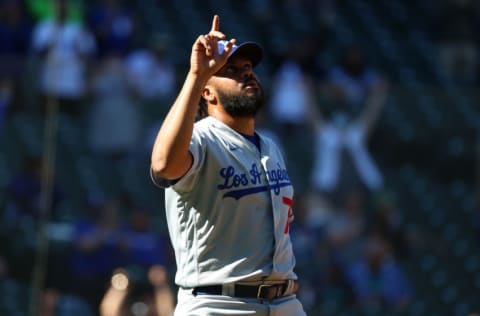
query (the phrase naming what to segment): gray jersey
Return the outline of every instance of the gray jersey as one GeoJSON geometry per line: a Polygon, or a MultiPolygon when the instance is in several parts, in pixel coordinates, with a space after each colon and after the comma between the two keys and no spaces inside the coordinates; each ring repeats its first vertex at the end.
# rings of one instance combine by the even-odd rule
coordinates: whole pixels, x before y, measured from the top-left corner
{"type": "MultiPolygon", "coordinates": [[[[193,164],[189,171],[177,182],[166,189],[166,214],[170,237],[174,248],[177,266],[176,283],[180,286],[188,288],[205,285],[265,279],[270,280],[297,279],[293,270],[295,263],[289,232],[289,224],[293,217],[292,209],[293,189],[287,173],[284,161],[278,148],[270,139],[260,135],[261,152],[240,134],[213,117],[208,117],[195,124],[190,149],[193,156],[193,164]]],[[[160,181],[153,179],[160,186],[160,181]]]]}

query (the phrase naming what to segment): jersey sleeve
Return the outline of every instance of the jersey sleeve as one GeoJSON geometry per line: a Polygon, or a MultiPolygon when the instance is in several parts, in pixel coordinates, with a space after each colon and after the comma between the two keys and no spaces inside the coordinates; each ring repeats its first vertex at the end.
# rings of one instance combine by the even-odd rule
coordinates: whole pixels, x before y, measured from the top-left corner
{"type": "Polygon", "coordinates": [[[154,173],[151,167],[150,168],[150,175],[151,179],[155,185],[161,188],[167,188],[173,185],[177,182],[178,182],[178,179],[172,179],[174,180],[169,179],[165,179],[158,176],[154,173]]]}
{"type": "Polygon", "coordinates": [[[189,150],[192,155],[193,160],[192,165],[188,171],[181,177],[177,179],[166,179],[159,177],[153,173],[152,167],[150,170],[150,176],[154,184],[161,188],[167,188],[173,186],[187,190],[189,186],[192,186],[196,178],[195,177],[196,174],[203,162],[204,156],[204,146],[202,140],[202,138],[195,128],[190,143],[189,150]]]}

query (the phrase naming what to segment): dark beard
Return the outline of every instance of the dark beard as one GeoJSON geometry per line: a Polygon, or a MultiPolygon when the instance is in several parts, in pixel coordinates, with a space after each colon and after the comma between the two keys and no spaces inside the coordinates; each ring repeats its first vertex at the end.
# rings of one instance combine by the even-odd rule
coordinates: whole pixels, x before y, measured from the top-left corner
{"type": "Polygon", "coordinates": [[[263,91],[260,86],[258,93],[249,95],[244,94],[233,96],[227,94],[220,91],[218,91],[218,97],[226,112],[233,117],[253,117],[257,114],[258,110],[262,108],[264,103],[263,91]]]}

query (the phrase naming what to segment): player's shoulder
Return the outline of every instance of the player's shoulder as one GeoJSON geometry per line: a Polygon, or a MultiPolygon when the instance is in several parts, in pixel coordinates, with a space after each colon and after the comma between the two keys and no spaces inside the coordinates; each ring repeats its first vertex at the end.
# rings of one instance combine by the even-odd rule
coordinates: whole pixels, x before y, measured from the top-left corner
{"type": "Polygon", "coordinates": [[[194,125],[194,128],[198,130],[208,130],[209,126],[210,128],[212,124],[212,118],[209,116],[207,116],[196,121],[194,125]]]}
{"type": "Polygon", "coordinates": [[[215,138],[221,135],[224,137],[232,134],[233,130],[224,123],[216,118],[211,116],[206,117],[201,119],[197,121],[194,125],[194,134],[201,136],[211,136],[215,138]]]}
{"type": "Polygon", "coordinates": [[[193,132],[194,137],[205,138],[206,136],[208,139],[210,134],[211,136],[214,132],[213,131],[213,127],[214,121],[212,121],[211,117],[205,117],[195,122],[193,132]]]}

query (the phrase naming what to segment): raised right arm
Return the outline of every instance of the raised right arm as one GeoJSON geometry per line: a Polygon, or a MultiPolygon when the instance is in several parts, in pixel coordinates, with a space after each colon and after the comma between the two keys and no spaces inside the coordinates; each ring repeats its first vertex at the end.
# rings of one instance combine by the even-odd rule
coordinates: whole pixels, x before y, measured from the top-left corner
{"type": "Polygon", "coordinates": [[[154,174],[158,177],[169,180],[178,179],[188,171],[192,164],[193,158],[189,150],[197,108],[204,88],[210,77],[218,71],[226,62],[230,51],[235,41],[233,38],[225,47],[223,54],[219,55],[217,40],[225,38],[225,35],[219,31],[219,18],[216,14],[213,19],[211,31],[206,35],[200,35],[193,45],[190,61],[190,68],[182,88],[177,98],[168,113],[157,135],[153,148],[151,158],[151,167],[154,174]]]}

